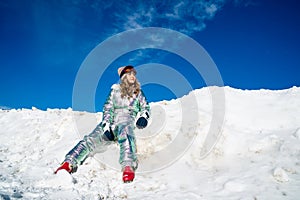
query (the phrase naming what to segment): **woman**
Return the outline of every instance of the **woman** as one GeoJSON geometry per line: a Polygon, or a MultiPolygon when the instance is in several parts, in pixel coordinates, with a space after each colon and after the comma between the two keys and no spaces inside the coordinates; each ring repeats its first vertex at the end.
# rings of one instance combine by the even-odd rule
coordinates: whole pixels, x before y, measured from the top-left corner
{"type": "Polygon", "coordinates": [[[134,172],[137,169],[138,163],[136,152],[136,144],[134,131],[135,127],[141,129],[146,127],[148,123],[150,108],[142,91],[141,92],[140,84],[136,77],[136,71],[133,66],[119,67],[118,72],[121,81],[120,84],[114,84],[103,108],[103,117],[102,121],[90,134],[85,136],[66,156],[64,161],[60,167],[54,172],[56,173],[60,170],[64,169],[70,173],[76,172],[78,165],[82,164],[86,158],[104,150],[104,147],[116,141],[119,143],[120,149],[120,153],[119,162],[122,168],[123,174],[123,182],[132,182],[135,176],[134,172]]]}

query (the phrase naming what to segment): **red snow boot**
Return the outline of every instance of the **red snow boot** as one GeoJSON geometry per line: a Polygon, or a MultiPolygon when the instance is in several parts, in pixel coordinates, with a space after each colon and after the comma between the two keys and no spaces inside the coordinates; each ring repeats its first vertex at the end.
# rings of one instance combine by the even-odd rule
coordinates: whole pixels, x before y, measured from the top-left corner
{"type": "Polygon", "coordinates": [[[63,162],[61,166],[54,172],[54,174],[58,174],[56,173],[60,170],[65,170],[70,173],[74,172],[73,171],[71,166],[70,163],[66,162],[63,162]]]}
{"type": "Polygon", "coordinates": [[[135,176],[135,174],[131,167],[130,166],[126,166],[123,171],[123,182],[125,183],[132,182],[135,176]]]}

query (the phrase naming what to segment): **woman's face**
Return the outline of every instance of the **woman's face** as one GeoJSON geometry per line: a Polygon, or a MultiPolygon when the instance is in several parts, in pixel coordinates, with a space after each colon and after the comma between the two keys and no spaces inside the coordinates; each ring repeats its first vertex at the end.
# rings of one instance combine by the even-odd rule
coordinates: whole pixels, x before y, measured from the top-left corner
{"type": "Polygon", "coordinates": [[[136,79],[135,73],[132,71],[128,73],[126,73],[126,77],[129,83],[131,84],[135,83],[136,79]]]}

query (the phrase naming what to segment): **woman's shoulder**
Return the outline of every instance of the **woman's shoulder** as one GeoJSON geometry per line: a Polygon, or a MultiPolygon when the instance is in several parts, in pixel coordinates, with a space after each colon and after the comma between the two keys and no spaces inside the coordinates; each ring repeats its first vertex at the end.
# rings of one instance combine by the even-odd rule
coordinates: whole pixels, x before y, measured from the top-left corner
{"type": "Polygon", "coordinates": [[[120,84],[113,84],[111,87],[111,89],[116,91],[119,90],[120,90],[120,84]]]}

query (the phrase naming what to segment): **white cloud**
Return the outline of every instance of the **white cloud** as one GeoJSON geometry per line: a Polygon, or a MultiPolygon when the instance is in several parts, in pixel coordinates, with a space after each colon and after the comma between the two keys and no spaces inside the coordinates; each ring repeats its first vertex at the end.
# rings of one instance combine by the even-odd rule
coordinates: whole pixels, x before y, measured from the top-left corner
{"type": "Polygon", "coordinates": [[[179,21],[180,17],[179,10],[180,10],[183,5],[184,7],[184,2],[179,2],[178,4],[174,6],[173,11],[173,13],[168,13],[164,14],[167,15],[165,16],[171,19],[173,18],[174,19],[178,19],[179,21]]]}
{"type": "MultiPolygon", "coordinates": [[[[66,29],[72,32],[78,27],[94,37],[96,29],[98,35],[101,26],[101,37],[102,37],[128,30],[146,27],[159,27],[173,29],[189,35],[201,31],[205,28],[206,21],[212,19],[215,15],[223,6],[227,0],[175,0],[163,1],[159,0],[143,1],[111,0],[105,0],[83,1],[75,0],[71,1],[63,0],[60,4],[56,3],[35,3],[33,7],[33,11],[38,29],[41,33],[44,29],[44,23],[50,29],[46,32],[57,31],[51,29],[54,25],[64,27],[67,25],[66,29]],[[45,12],[52,7],[57,7],[56,12],[45,12]],[[84,26],[88,24],[91,26],[84,26]]],[[[48,36],[38,33],[38,37],[48,36]]],[[[234,0],[237,2],[242,0],[234,0]]]]}
{"type": "MultiPolygon", "coordinates": [[[[211,1],[203,0],[182,0],[162,1],[158,0],[146,1],[136,1],[134,2],[122,0],[116,1],[112,0],[112,2],[100,11],[106,13],[110,10],[108,18],[111,25],[104,28],[106,31],[110,30],[112,35],[124,31],[148,27],[158,27],[170,29],[189,35],[201,31],[206,28],[206,20],[212,20],[216,13],[223,7],[225,0],[209,0],[211,1]]],[[[135,53],[128,61],[133,64],[138,63],[141,58],[148,58],[155,62],[158,58],[162,58],[164,54],[162,56],[158,55],[150,56],[152,52],[142,50],[135,53]]],[[[166,41],[170,41],[162,35],[152,35],[146,44],[141,44],[141,49],[147,48],[152,48],[151,44],[156,44],[152,46],[157,48],[159,44],[164,45],[166,41]]],[[[175,44],[167,44],[171,46],[175,44]]]]}
{"type": "MultiPolygon", "coordinates": [[[[201,31],[205,29],[207,20],[211,20],[222,7],[227,0],[173,0],[163,1],[159,0],[143,1],[113,0],[106,0],[82,1],[76,0],[70,1],[64,0],[59,4],[56,2],[43,2],[34,4],[33,9],[34,17],[37,29],[37,37],[47,41],[47,36],[51,33],[55,34],[58,28],[63,30],[69,33],[67,40],[63,40],[65,46],[73,50],[73,45],[76,41],[76,36],[71,34],[78,29],[85,34],[87,38],[91,38],[91,44],[87,44],[89,48],[94,45],[113,35],[123,31],[147,27],[158,27],[170,29],[178,31],[188,35],[201,31]],[[58,7],[54,12],[50,12],[52,7],[58,7]]],[[[164,44],[165,37],[152,37],[152,42],[164,44]]],[[[146,44],[148,48],[152,44],[146,44]]],[[[65,35],[57,35],[62,37],[65,35]]]]}
{"type": "Polygon", "coordinates": [[[122,12],[115,14],[117,24],[114,24],[123,30],[119,31],[134,29],[132,28],[153,27],[158,27],[169,28],[175,30],[180,31],[184,33],[189,34],[203,30],[205,27],[206,20],[212,19],[219,10],[225,4],[225,0],[197,1],[191,0],[174,0],[167,3],[162,3],[159,1],[152,1],[149,3],[137,1],[134,5],[124,2],[120,3],[122,6],[122,12]]]}
{"type": "Polygon", "coordinates": [[[214,16],[218,9],[217,5],[213,4],[209,5],[208,5],[205,10],[206,10],[206,14],[207,13],[209,18],[214,17],[214,16]]]}
{"type": "Polygon", "coordinates": [[[155,16],[154,10],[155,9],[151,8],[148,10],[144,10],[144,8],[142,8],[137,12],[133,12],[133,13],[126,16],[119,15],[120,18],[126,19],[123,26],[125,30],[128,30],[138,28],[142,28],[152,23],[153,16],[155,16]]]}

